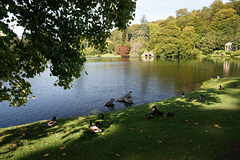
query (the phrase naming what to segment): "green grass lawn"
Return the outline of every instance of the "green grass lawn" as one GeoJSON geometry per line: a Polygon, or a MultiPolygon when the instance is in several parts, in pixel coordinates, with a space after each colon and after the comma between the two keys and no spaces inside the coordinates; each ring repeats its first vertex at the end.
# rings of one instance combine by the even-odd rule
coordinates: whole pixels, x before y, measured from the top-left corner
{"type": "Polygon", "coordinates": [[[103,133],[93,133],[88,130],[89,120],[96,121],[99,114],[79,117],[60,119],[54,127],[45,127],[46,121],[42,121],[25,125],[0,129],[0,159],[55,159],[88,160],[92,159],[107,160],[119,159],[134,160],[205,160],[222,159],[232,151],[232,145],[240,140],[240,87],[233,87],[232,83],[236,82],[240,85],[240,77],[228,77],[230,78],[212,79],[207,82],[203,83],[202,90],[200,90],[185,94],[185,98],[176,97],[163,101],[146,104],[133,107],[122,110],[104,113],[105,117],[103,121],[103,133]],[[163,112],[173,112],[177,115],[175,117],[157,116],[151,119],[147,119],[144,115],[151,111],[154,105],[163,112]],[[206,102],[201,102],[199,98],[202,93],[206,98],[206,102]],[[189,96],[194,98],[193,102],[188,101],[189,96]],[[225,88],[224,90],[219,90],[219,85],[225,88]]]}
{"type": "Polygon", "coordinates": [[[106,54],[99,55],[89,56],[90,57],[102,57],[109,58],[107,57],[112,58],[110,57],[115,58],[120,58],[121,56],[120,55],[116,55],[108,53],[106,54]]]}

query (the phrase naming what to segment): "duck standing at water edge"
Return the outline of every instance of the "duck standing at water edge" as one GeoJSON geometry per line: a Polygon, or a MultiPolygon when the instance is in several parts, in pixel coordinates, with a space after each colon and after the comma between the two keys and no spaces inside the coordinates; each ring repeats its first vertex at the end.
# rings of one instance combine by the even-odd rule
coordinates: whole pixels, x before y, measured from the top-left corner
{"type": "Polygon", "coordinates": [[[52,127],[55,123],[56,125],[57,119],[55,115],[52,120],[51,120],[47,123],[46,124],[46,125],[52,127]]]}

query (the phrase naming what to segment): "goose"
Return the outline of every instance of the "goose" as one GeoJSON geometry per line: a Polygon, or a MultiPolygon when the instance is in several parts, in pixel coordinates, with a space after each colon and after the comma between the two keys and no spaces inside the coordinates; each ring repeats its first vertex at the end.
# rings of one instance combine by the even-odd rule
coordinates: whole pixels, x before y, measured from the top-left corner
{"type": "Polygon", "coordinates": [[[89,130],[96,133],[102,132],[102,131],[99,127],[92,125],[92,121],[90,119],[89,123],[90,121],[89,130]]]}
{"type": "Polygon", "coordinates": [[[108,107],[113,106],[114,106],[113,101],[114,103],[114,99],[112,97],[111,100],[106,103],[105,106],[110,106],[108,107]]]}
{"type": "Polygon", "coordinates": [[[219,89],[220,90],[224,90],[224,89],[220,84],[219,89]]]}
{"type": "Polygon", "coordinates": [[[100,112],[99,119],[104,119],[104,115],[101,113],[100,112]]]}
{"type": "Polygon", "coordinates": [[[152,112],[156,115],[163,115],[164,113],[165,112],[161,112],[158,108],[157,110],[156,106],[153,106],[152,112]]]}
{"type": "Polygon", "coordinates": [[[179,97],[182,99],[184,99],[185,96],[183,92],[182,95],[179,97]]]}
{"type": "Polygon", "coordinates": [[[124,99],[126,103],[131,104],[133,104],[133,102],[130,98],[126,98],[124,99]]]}
{"type": "Polygon", "coordinates": [[[55,115],[52,119],[53,120],[51,120],[47,123],[46,124],[47,126],[51,126],[52,127],[55,123],[56,125],[57,119],[55,115]]]}
{"type": "Polygon", "coordinates": [[[203,102],[207,99],[202,95],[200,95],[200,99],[202,103],[203,102]]]}

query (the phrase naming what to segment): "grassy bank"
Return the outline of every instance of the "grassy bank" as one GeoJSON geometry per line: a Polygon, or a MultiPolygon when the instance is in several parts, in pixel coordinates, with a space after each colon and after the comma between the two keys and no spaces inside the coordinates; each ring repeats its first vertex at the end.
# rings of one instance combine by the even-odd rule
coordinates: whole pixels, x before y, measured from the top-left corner
{"type": "Polygon", "coordinates": [[[87,57],[99,57],[112,58],[120,58],[121,56],[120,55],[116,55],[108,53],[107,54],[97,55],[93,55],[91,56],[87,55],[87,57]]]}
{"type": "MultiPolygon", "coordinates": [[[[88,129],[88,122],[91,118],[93,122],[98,120],[98,115],[89,115],[89,116],[60,119],[54,127],[45,127],[47,121],[43,121],[25,125],[0,129],[0,159],[85,159],[109,159],[144,160],[148,159],[155,160],[165,160],[172,159],[176,160],[193,159],[202,160],[225,159],[232,152],[231,147],[236,142],[240,142],[240,87],[233,87],[232,83],[236,82],[240,85],[240,77],[229,77],[231,78],[213,79],[203,84],[203,89],[201,90],[185,94],[184,100],[176,97],[163,101],[146,104],[133,107],[118,111],[104,113],[105,117],[103,121],[103,133],[92,134],[88,129]],[[174,117],[158,116],[148,120],[144,115],[150,111],[154,105],[163,112],[173,112],[177,115],[174,117]],[[206,102],[201,102],[199,97],[202,93],[206,98],[206,102]],[[192,102],[188,101],[189,96],[194,98],[192,102]],[[225,88],[224,90],[219,90],[219,85],[225,88]]],[[[230,156],[235,156],[234,153],[230,156]]]]}

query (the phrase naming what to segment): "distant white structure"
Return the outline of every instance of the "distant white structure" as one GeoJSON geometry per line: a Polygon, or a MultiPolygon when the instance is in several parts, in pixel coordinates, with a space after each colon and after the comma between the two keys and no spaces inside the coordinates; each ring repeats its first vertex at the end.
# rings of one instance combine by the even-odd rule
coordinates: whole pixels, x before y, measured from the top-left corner
{"type": "Polygon", "coordinates": [[[229,42],[225,44],[225,51],[231,51],[233,49],[231,47],[233,42],[229,42]]]}
{"type": "Polygon", "coordinates": [[[154,55],[151,50],[150,52],[145,51],[141,56],[144,57],[153,57],[154,55]]]}

